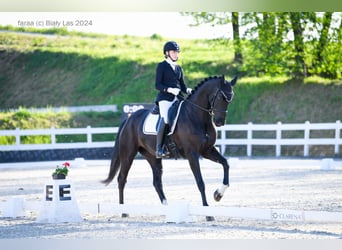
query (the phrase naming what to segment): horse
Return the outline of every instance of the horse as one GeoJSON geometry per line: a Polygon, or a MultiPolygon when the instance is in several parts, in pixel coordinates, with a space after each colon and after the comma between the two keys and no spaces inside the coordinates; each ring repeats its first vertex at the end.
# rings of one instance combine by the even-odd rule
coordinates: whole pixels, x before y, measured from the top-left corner
{"type": "MultiPolygon", "coordinates": [[[[206,78],[196,86],[188,96],[183,98],[183,102],[179,111],[178,120],[173,132],[169,137],[174,142],[181,157],[188,160],[191,169],[201,196],[203,206],[208,206],[208,204],[205,192],[205,187],[200,168],[199,158],[202,157],[221,164],[223,167],[223,183],[221,188],[217,189],[214,193],[214,199],[219,202],[225,191],[229,186],[229,164],[225,157],[219,153],[215,147],[216,137],[216,131],[215,126],[219,127],[224,125],[226,120],[227,109],[232,100],[234,95],[233,88],[237,81],[237,76],[230,81],[225,80],[224,75],[206,78]]],[[[163,167],[161,158],[156,158],[156,135],[147,135],[143,133],[143,125],[145,119],[151,111],[147,109],[140,109],[132,114],[131,116],[122,122],[119,128],[115,143],[109,170],[108,177],[101,182],[108,185],[118,173],[119,204],[124,204],[124,190],[128,174],[134,159],[138,152],[145,158],[152,168],[153,178],[153,185],[157,193],[162,204],[167,205],[167,200],[163,190],[162,177],[163,167]]],[[[207,222],[215,219],[210,216],[206,216],[207,222]]],[[[122,214],[122,218],[128,216],[128,214],[122,214]]],[[[174,157],[171,152],[171,157],[174,157]]]]}

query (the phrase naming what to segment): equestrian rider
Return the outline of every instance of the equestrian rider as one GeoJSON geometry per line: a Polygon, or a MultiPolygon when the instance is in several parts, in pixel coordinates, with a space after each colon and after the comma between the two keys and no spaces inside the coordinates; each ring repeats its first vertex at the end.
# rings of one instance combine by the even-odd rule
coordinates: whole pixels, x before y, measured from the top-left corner
{"type": "Polygon", "coordinates": [[[165,136],[164,133],[168,133],[169,122],[168,115],[168,111],[172,104],[177,100],[177,96],[180,92],[180,91],[188,93],[192,91],[191,89],[186,87],[184,80],[183,71],[181,67],[176,64],[180,50],[180,48],[176,42],[172,41],[169,41],[164,44],[163,51],[165,60],[159,63],[158,63],[156,71],[155,86],[159,92],[156,98],[156,102],[159,107],[160,117],[157,127],[156,152],[156,158],[161,158],[167,156],[167,152],[163,148],[164,140],[165,136]]]}

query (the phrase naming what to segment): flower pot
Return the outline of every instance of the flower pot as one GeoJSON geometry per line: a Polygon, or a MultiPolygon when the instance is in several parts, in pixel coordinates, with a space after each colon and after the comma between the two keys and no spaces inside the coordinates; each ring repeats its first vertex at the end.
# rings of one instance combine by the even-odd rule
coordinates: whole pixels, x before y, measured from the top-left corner
{"type": "Polygon", "coordinates": [[[52,177],[54,180],[59,179],[64,179],[67,177],[63,174],[53,174],[52,177]]]}

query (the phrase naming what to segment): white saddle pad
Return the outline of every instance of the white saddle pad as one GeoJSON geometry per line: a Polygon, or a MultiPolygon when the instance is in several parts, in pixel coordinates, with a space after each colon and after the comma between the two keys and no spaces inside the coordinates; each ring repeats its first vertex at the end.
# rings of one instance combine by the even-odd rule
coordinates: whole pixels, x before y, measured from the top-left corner
{"type": "MultiPolygon", "coordinates": [[[[149,135],[156,135],[157,133],[156,128],[159,117],[159,114],[155,114],[149,113],[147,117],[145,119],[143,127],[143,133],[149,135]]],[[[173,122],[169,135],[173,134],[179,115],[181,107],[183,103],[184,102],[181,102],[178,108],[176,116],[174,121],[173,122]]]]}
{"type": "Polygon", "coordinates": [[[156,126],[159,118],[159,114],[155,114],[149,113],[149,114],[146,118],[144,122],[143,129],[143,133],[146,134],[151,135],[155,135],[157,134],[156,130],[156,126]]]}

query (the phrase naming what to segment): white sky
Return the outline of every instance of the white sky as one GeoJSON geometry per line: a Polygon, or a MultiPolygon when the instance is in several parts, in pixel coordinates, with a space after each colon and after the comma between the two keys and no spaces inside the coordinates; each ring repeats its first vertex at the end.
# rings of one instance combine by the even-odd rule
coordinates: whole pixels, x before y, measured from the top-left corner
{"type": "Polygon", "coordinates": [[[4,12],[0,12],[0,25],[6,25],[19,26],[19,21],[27,21],[35,23],[33,27],[37,27],[38,23],[44,24],[44,28],[54,28],[50,21],[59,21],[62,26],[72,22],[74,26],[68,26],[68,30],[77,30],[87,32],[92,32],[108,34],[125,35],[150,36],[153,34],[158,34],[166,38],[186,38],[190,39],[201,38],[208,38],[231,37],[231,25],[211,27],[210,25],[201,25],[197,27],[188,26],[194,22],[192,17],[184,16],[177,12],[92,12],[4,12]],[[85,27],[75,27],[77,20],[91,20],[93,25],[85,27]]]}

